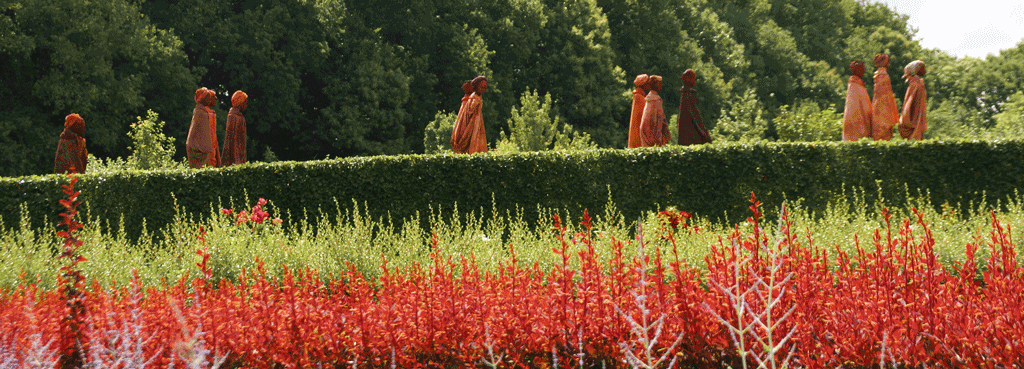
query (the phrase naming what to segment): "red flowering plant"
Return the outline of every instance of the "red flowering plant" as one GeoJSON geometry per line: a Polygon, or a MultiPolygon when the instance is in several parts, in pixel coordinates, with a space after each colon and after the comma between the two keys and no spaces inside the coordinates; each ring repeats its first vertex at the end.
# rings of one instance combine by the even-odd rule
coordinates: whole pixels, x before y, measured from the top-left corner
{"type": "Polygon", "coordinates": [[[686,229],[692,233],[701,231],[698,227],[693,227],[689,224],[692,214],[686,211],[678,210],[674,207],[669,207],[664,210],[657,213],[655,215],[660,225],[658,229],[662,239],[669,239],[670,234],[674,234],[681,229],[686,229]]]}
{"type": "Polygon", "coordinates": [[[232,219],[236,225],[247,224],[255,229],[259,225],[268,223],[274,226],[279,226],[284,222],[278,217],[271,218],[270,214],[263,209],[269,203],[265,198],[259,198],[256,205],[248,211],[243,210],[235,212],[233,208],[223,208],[220,210],[221,214],[232,219]]]}

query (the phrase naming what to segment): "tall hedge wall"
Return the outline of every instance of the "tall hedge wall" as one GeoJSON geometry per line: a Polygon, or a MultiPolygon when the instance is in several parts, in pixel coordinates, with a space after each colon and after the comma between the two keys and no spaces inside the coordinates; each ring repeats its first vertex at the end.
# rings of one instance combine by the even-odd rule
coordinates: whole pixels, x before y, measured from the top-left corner
{"type": "MultiPolygon", "coordinates": [[[[431,210],[450,211],[457,202],[460,212],[483,209],[489,214],[493,203],[502,214],[506,209],[525,208],[524,217],[535,217],[537,205],[579,213],[585,208],[598,215],[610,199],[627,218],[668,205],[703,216],[736,220],[746,216],[747,199],[752,191],[766,204],[776,206],[785,198],[803,198],[804,206],[821,210],[827,201],[852,188],[863,189],[869,203],[874,203],[880,192],[892,206],[904,202],[908,188],[912,195],[927,190],[933,203],[965,204],[985,196],[991,202],[1011,196],[1024,184],[1024,141],[964,142],[853,142],[722,144],[703,146],[591,151],[574,153],[546,152],[500,155],[413,155],[348,158],[307,162],[258,163],[221,169],[170,171],[134,171],[112,175],[84,174],[78,184],[91,216],[116,223],[123,213],[127,228],[136,235],[145,220],[151,232],[173,220],[175,203],[187,213],[208,215],[212,207],[235,199],[235,206],[242,206],[247,192],[250,206],[259,197],[270,199],[275,207],[296,217],[304,214],[317,215],[320,211],[335,212],[337,199],[344,211],[355,201],[368,206],[369,215],[404,219],[418,213],[425,216],[431,210]]],[[[20,205],[26,203],[34,222],[55,222],[64,176],[50,175],[0,179],[0,214],[8,227],[18,224],[20,205]]]]}

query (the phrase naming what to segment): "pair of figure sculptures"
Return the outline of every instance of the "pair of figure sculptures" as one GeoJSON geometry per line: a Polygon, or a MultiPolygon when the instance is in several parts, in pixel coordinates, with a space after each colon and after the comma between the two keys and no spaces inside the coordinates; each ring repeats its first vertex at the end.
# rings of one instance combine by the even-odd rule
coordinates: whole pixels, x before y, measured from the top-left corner
{"type": "Polygon", "coordinates": [[[186,142],[186,153],[190,168],[200,168],[206,166],[218,167],[246,163],[247,154],[246,149],[246,125],[243,113],[247,106],[248,97],[246,93],[239,91],[234,92],[231,99],[232,107],[229,111],[226,125],[223,149],[219,151],[216,129],[216,115],[212,108],[216,103],[216,93],[211,90],[203,87],[196,90],[194,98],[196,102],[186,142]]]}
{"type": "Polygon", "coordinates": [[[454,153],[463,153],[467,154],[480,153],[488,151],[482,112],[482,96],[487,88],[487,77],[479,76],[462,84],[462,89],[464,93],[451,136],[450,143],[454,153]]]}
{"type": "MultiPolygon", "coordinates": [[[[246,163],[246,128],[243,113],[247,106],[248,95],[241,91],[236,91],[232,97],[232,107],[229,112],[223,149],[219,151],[216,130],[216,116],[212,108],[216,103],[216,95],[213,91],[203,87],[195,91],[196,106],[193,111],[193,115],[186,142],[186,152],[191,169],[206,166],[220,167],[246,163]]],[[[78,114],[73,113],[66,116],[64,127],[55,156],[54,173],[65,173],[70,172],[85,173],[88,153],[86,147],[84,119],[78,114]]]]}
{"type": "MultiPolygon", "coordinates": [[[[662,87],[662,76],[640,74],[633,80],[636,88],[633,92],[633,100],[629,127],[628,142],[629,148],[667,145],[671,142],[671,135],[663,109],[662,99],[660,95],[662,87]]],[[[689,145],[710,143],[711,139],[697,106],[696,91],[693,87],[696,81],[696,74],[692,69],[688,69],[682,74],[683,85],[680,99],[677,141],[679,145],[689,145]]]]}
{"type": "Polygon", "coordinates": [[[879,54],[874,57],[875,72],[873,77],[874,87],[874,101],[869,97],[862,77],[865,72],[865,64],[860,61],[851,62],[850,69],[852,74],[848,83],[848,91],[844,110],[843,141],[854,141],[867,137],[877,140],[890,140],[894,137],[893,128],[896,127],[903,139],[921,140],[927,127],[926,116],[926,96],[923,78],[926,72],[925,65],[922,61],[916,60],[908,64],[904,69],[903,78],[907,80],[908,86],[903,103],[902,115],[897,109],[892,89],[892,84],[887,71],[889,60],[887,54],[879,54]]]}

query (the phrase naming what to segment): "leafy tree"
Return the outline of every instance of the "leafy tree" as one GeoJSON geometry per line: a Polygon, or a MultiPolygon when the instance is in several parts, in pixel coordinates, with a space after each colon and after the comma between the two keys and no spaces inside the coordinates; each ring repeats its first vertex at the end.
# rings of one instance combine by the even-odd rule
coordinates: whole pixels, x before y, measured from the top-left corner
{"type": "Polygon", "coordinates": [[[717,125],[710,133],[715,140],[747,142],[765,140],[768,129],[768,121],[763,115],[763,110],[761,104],[756,98],[756,94],[753,89],[749,89],[735,101],[728,105],[728,109],[723,111],[717,125]]]}
{"type": "Polygon", "coordinates": [[[175,149],[174,144],[175,138],[165,136],[163,132],[164,122],[159,120],[159,115],[150,109],[145,120],[137,116],[137,122],[132,124],[127,134],[131,141],[129,148],[131,154],[127,160],[131,168],[145,170],[163,168],[187,168],[182,162],[174,162],[175,149]]]}
{"type": "Polygon", "coordinates": [[[0,176],[48,173],[51,169],[57,135],[61,132],[64,116],[72,112],[80,114],[86,121],[86,134],[90,152],[101,156],[122,153],[125,132],[132,116],[144,111],[144,106],[159,112],[170,111],[181,102],[190,100],[193,78],[184,66],[185,55],[180,51],[180,41],[169,33],[157,28],[140,11],[134,0],[91,1],[79,0],[19,0],[3,2],[0,18],[0,107],[0,176]]]}
{"type": "Polygon", "coordinates": [[[451,136],[458,113],[448,113],[440,111],[436,113],[434,120],[427,124],[424,134],[424,152],[428,154],[447,152],[451,152],[451,136]]]}
{"type": "Polygon", "coordinates": [[[502,152],[540,151],[553,149],[558,150],[576,150],[596,148],[590,141],[590,137],[587,133],[577,131],[569,124],[563,123],[559,130],[560,117],[552,112],[552,99],[550,93],[546,94],[542,100],[536,91],[527,90],[521,97],[521,108],[512,107],[511,117],[508,123],[510,133],[506,136],[504,131],[500,133],[500,137],[495,146],[497,151],[502,152]]]}
{"type": "Polygon", "coordinates": [[[776,130],[780,141],[838,141],[842,139],[843,114],[837,112],[834,104],[825,109],[821,109],[815,102],[804,102],[799,104],[791,110],[787,105],[780,107],[780,111],[773,121],[776,130]]]}
{"type": "Polygon", "coordinates": [[[1007,139],[1019,139],[1024,138],[1024,92],[1018,91],[1009,97],[1007,102],[1002,107],[1002,111],[994,115],[995,125],[992,129],[987,132],[987,137],[994,140],[1007,139]]]}

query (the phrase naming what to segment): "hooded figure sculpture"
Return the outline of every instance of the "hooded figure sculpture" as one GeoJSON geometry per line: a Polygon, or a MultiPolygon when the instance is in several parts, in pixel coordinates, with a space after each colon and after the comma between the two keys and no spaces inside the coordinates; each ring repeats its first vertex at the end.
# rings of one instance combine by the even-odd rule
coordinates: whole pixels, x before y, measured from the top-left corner
{"type": "Polygon", "coordinates": [[[865,87],[865,83],[862,78],[865,72],[865,64],[860,60],[854,61],[850,64],[850,70],[852,74],[848,81],[848,90],[845,104],[843,124],[843,141],[856,141],[865,137],[872,137],[872,108],[871,101],[865,87]]]}
{"type": "Polygon", "coordinates": [[[248,97],[243,91],[239,90],[234,92],[231,99],[232,107],[229,111],[226,124],[224,144],[221,152],[222,156],[221,165],[226,166],[237,164],[243,164],[247,162],[247,156],[246,145],[247,141],[246,122],[243,113],[246,110],[248,97]]]}
{"type": "Polygon", "coordinates": [[[916,60],[907,65],[904,70],[904,77],[907,81],[908,85],[903,103],[902,113],[898,127],[901,136],[905,139],[921,140],[927,128],[926,113],[926,94],[924,82],[922,77],[926,74],[924,61],[916,60]]]}
{"type": "Polygon", "coordinates": [[[473,92],[472,81],[468,80],[463,82],[462,87],[461,85],[464,95],[461,99],[460,107],[457,114],[456,120],[453,126],[452,135],[451,134],[450,144],[454,144],[456,138],[456,134],[460,129],[460,124],[463,120],[463,117],[467,111],[466,104],[473,92]]]}
{"type": "Polygon", "coordinates": [[[487,86],[487,79],[483,75],[472,79],[471,85],[473,92],[467,99],[456,121],[453,131],[451,141],[453,152],[471,154],[481,152],[487,152],[487,145],[485,133],[485,128],[482,115],[482,96],[486,90],[487,86]]]}
{"type": "Polygon", "coordinates": [[[660,92],[662,87],[662,77],[655,75],[651,75],[649,85],[651,90],[645,99],[645,105],[640,127],[641,146],[660,146],[668,144],[671,140],[671,136],[663,109],[663,101],[660,96],[660,92]]]}
{"type": "Polygon", "coordinates": [[[193,111],[193,116],[186,142],[186,153],[191,168],[200,168],[207,165],[216,167],[219,163],[219,156],[216,135],[216,116],[211,108],[216,102],[216,97],[213,91],[204,87],[196,90],[195,95],[196,106],[193,111]]]}
{"type": "Polygon", "coordinates": [[[64,125],[64,129],[60,135],[60,138],[56,152],[54,164],[54,174],[66,173],[70,171],[78,173],[86,173],[87,156],[86,141],[82,136],[85,134],[84,120],[77,114],[73,113],[66,116],[64,125]]]}
{"type": "Polygon", "coordinates": [[[872,138],[875,140],[891,140],[893,137],[893,129],[899,120],[899,112],[896,105],[892,89],[892,84],[887,69],[889,65],[889,58],[885,53],[879,53],[874,58],[874,63],[876,70],[873,77],[873,82],[872,121],[871,125],[872,129],[872,138]]]}
{"type": "Polygon", "coordinates": [[[682,76],[683,86],[680,91],[681,91],[678,121],[678,145],[689,145],[709,143],[712,141],[704,123],[698,107],[698,103],[696,95],[696,91],[693,87],[696,81],[696,73],[691,69],[687,69],[682,76]]]}
{"type": "Polygon", "coordinates": [[[629,148],[641,147],[640,132],[640,125],[645,107],[646,90],[649,90],[649,76],[645,74],[640,74],[634,80],[634,84],[636,88],[633,92],[633,99],[630,119],[629,123],[628,144],[629,148]]]}

